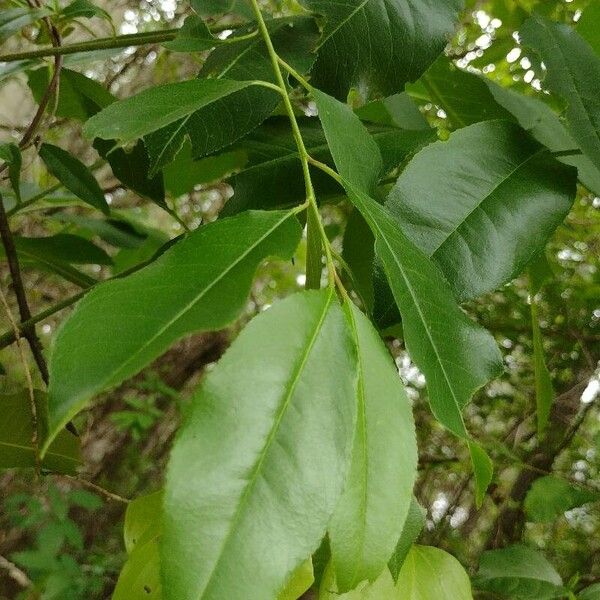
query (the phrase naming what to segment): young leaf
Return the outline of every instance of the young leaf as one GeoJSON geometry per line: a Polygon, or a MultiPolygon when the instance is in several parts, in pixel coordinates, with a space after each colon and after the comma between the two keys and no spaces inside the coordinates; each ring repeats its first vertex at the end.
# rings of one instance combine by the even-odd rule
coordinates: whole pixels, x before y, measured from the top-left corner
{"type": "Polygon", "coordinates": [[[345,307],[356,345],[358,358],[357,419],[350,471],[344,492],[336,509],[329,528],[330,543],[338,590],[344,592],[353,589],[363,580],[373,581],[382,573],[399,538],[409,510],[416,473],[417,453],[411,407],[399,377],[396,367],[380,337],[367,318],[352,304],[345,307]]]}
{"type": "Polygon", "coordinates": [[[20,177],[22,162],[22,157],[19,147],[13,143],[0,143],[0,159],[4,161],[8,164],[8,172],[10,181],[18,203],[21,203],[20,184],[20,177]]]}
{"type": "Polygon", "coordinates": [[[366,96],[379,95],[387,96],[403,91],[405,84],[418,78],[444,49],[458,19],[458,14],[463,6],[463,0],[348,0],[302,0],[307,9],[326,16],[313,80],[313,85],[344,101],[351,87],[366,91],[366,96]]]}
{"type": "Polygon", "coordinates": [[[563,479],[550,475],[538,479],[534,482],[527,494],[524,505],[525,511],[529,520],[540,523],[549,522],[562,515],[567,511],[591,502],[596,502],[600,500],[600,493],[576,487],[563,479]]]}
{"type": "Polygon", "coordinates": [[[173,246],[150,265],[128,277],[104,283],[93,290],[80,302],[57,336],[50,360],[49,413],[50,430],[44,448],[65,423],[84,407],[91,397],[133,375],[168,348],[171,343],[190,332],[222,328],[231,322],[243,308],[255,269],[264,258],[275,254],[285,259],[290,259],[300,239],[301,228],[293,212],[250,212],[235,218],[220,220],[200,228],[173,246]],[[151,299],[150,310],[138,309],[143,298],[151,299]]]}
{"type": "Polygon", "coordinates": [[[395,549],[388,563],[389,570],[395,582],[397,582],[401,568],[413,545],[417,540],[426,522],[426,511],[413,496],[402,532],[395,549]]]}
{"type": "Polygon", "coordinates": [[[544,84],[552,93],[561,98],[567,103],[565,115],[571,133],[583,151],[600,170],[600,58],[575,30],[566,25],[558,24],[536,15],[527,20],[519,32],[523,45],[533,49],[540,57],[546,67],[544,84]]]}
{"type": "Polygon", "coordinates": [[[166,480],[164,533],[160,549],[166,600],[218,600],[231,597],[258,600],[276,597],[290,576],[319,545],[342,490],[352,444],[355,415],[355,351],[344,315],[331,290],[298,293],[280,302],[251,321],[217,365],[205,378],[173,448],[166,480]]]}
{"type": "MultiPolygon", "coordinates": [[[[470,320],[456,303],[450,288],[437,266],[405,236],[391,214],[356,185],[365,182],[359,170],[355,169],[358,160],[374,163],[373,154],[377,151],[361,123],[348,107],[321,93],[316,93],[315,98],[324,129],[344,186],[351,201],[362,214],[374,233],[376,241],[376,254],[380,259],[402,317],[405,343],[411,357],[424,374],[427,381],[430,405],[436,418],[456,435],[468,441],[469,437],[462,416],[462,410],[469,401],[475,391],[502,372],[502,358],[493,338],[488,332],[470,320]]],[[[479,498],[489,483],[491,463],[481,448],[469,441],[479,498]]]]}
{"type": "MultiPolygon", "coordinates": [[[[36,465],[32,442],[32,435],[33,431],[30,398],[27,389],[15,394],[0,396],[0,403],[3,417],[0,421],[0,469],[17,468],[32,468],[36,465]]],[[[62,473],[74,474],[80,462],[79,439],[66,429],[62,429],[48,450],[42,462],[42,467],[50,471],[62,473]]],[[[43,392],[35,391],[35,400],[37,409],[38,431],[38,440],[42,439],[45,434],[47,425],[47,413],[46,396],[43,392]]]]}
{"type": "Polygon", "coordinates": [[[401,593],[397,596],[397,600],[440,600],[444,598],[455,600],[473,600],[469,577],[459,561],[450,554],[436,547],[414,545],[405,560],[399,575],[396,589],[401,593]]]}
{"type": "Polygon", "coordinates": [[[66,151],[54,145],[45,143],[40,147],[39,154],[49,172],[55,177],[70,191],[85,202],[107,214],[110,212],[102,191],[96,180],[85,165],[66,151]]]}
{"type": "Polygon", "coordinates": [[[477,589],[494,593],[517,600],[547,600],[553,598],[563,598],[566,592],[559,574],[541,553],[526,546],[519,544],[496,550],[486,551],[481,555],[479,569],[473,580],[473,585],[477,589]]]}

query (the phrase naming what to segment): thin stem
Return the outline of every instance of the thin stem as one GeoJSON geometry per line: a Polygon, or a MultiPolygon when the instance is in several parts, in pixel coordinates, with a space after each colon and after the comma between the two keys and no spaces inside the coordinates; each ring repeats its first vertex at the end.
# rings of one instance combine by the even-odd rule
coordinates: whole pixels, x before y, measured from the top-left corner
{"type": "Polygon", "coordinates": [[[268,51],[277,83],[282,94],[284,104],[291,126],[294,139],[298,150],[304,177],[308,210],[312,212],[312,222],[317,229],[324,245],[329,276],[330,286],[335,283],[335,267],[328,240],[319,213],[308,161],[309,155],[306,149],[290,98],[287,92],[286,84],[281,70],[278,56],[271,39],[257,0],[251,0],[252,7],[261,33],[268,51]]]}
{"type": "Polygon", "coordinates": [[[308,155],[308,162],[314,166],[327,174],[331,177],[338,183],[341,185],[344,185],[341,176],[333,169],[324,163],[315,159],[308,155]]]}
{"type": "Polygon", "coordinates": [[[42,191],[37,194],[6,211],[7,216],[11,217],[23,209],[29,206],[60,189],[63,185],[60,183],[58,183],[42,191]]]}
{"type": "MultiPolygon", "coordinates": [[[[32,316],[29,307],[21,274],[17,253],[12,234],[9,225],[1,194],[0,195],[0,237],[4,247],[19,310],[21,323],[28,321],[32,316]]],[[[43,380],[47,384],[49,379],[47,366],[43,355],[42,346],[35,330],[35,325],[25,327],[21,326],[20,332],[27,340],[43,380]]]]}
{"type": "Polygon", "coordinates": [[[65,474],[52,474],[58,477],[63,478],[76,483],[93,491],[104,497],[106,500],[115,501],[120,503],[129,504],[130,500],[108,490],[94,483],[76,476],[65,474]]]}
{"type": "Polygon", "coordinates": [[[308,92],[312,92],[313,88],[312,87],[305,78],[300,75],[294,68],[285,61],[278,55],[277,59],[280,65],[298,81],[308,92]]]}

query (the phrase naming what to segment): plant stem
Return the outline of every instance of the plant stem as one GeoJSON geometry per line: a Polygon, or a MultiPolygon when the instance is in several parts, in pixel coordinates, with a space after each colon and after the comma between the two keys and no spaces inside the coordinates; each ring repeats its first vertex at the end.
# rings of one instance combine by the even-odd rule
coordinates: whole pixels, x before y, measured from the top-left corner
{"type": "Polygon", "coordinates": [[[277,83],[282,93],[284,104],[291,126],[294,139],[298,150],[304,177],[309,215],[307,220],[308,226],[307,231],[309,256],[307,256],[307,284],[313,285],[317,278],[315,271],[318,265],[320,271],[320,257],[321,253],[320,244],[315,243],[314,237],[319,236],[324,246],[329,276],[330,286],[335,284],[335,267],[328,240],[319,213],[309,167],[309,158],[287,89],[280,66],[280,60],[271,39],[257,0],[251,0],[252,5],[260,31],[268,51],[277,83]]]}
{"type": "Polygon", "coordinates": [[[130,504],[130,500],[108,490],[94,483],[76,476],[65,474],[53,474],[56,476],[74,482],[95,492],[102,496],[108,500],[126,504],[130,504]]]}

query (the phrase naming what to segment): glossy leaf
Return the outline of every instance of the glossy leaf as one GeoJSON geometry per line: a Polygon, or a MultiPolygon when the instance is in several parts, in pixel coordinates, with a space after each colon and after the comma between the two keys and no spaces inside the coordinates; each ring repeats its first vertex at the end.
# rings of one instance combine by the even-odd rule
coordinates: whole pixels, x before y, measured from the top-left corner
{"type": "Polygon", "coordinates": [[[414,545],[405,560],[399,575],[396,589],[400,592],[396,599],[401,600],[438,600],[445,598],[456,600],[472,600],[471,586],[468,575],[458,560],[450,554],[436,547],[414,545]]]}
{"type": "MultiPolygon", "coordinates": [[[[24,390],[14,394],[0,396],[0,403],[3,417],[0,421],[0,469],[15,468],[34,468],[35,460],[32,442],[32,435],[33,431],[29,391],[24,390]]],[[[64,428],[59,433],[47,452],[42,462],[42,468],[55,472],[73,474],[80,463],[79,439],[64,428]]],[[[37,410],[38,428],[38,440],[43,439],[47,426],[47,414],[46,395],[36,390],[35,397],[37,410]]]]}
{"type": "MultiPolygon", "coordinates": [[[[380,258],[395,300],[402,316],[405,343],[410,356],[424,374],[427,381],[430,405],[436,418],[456,435],[468,440],[468,435],[462,416],[462,410],[477,390],[502,372],[501,355],[491,335],[469,319],[455,302],[449,285],[436,265],[405,236],[398,224],[387,210],[356,186],[355,182],[361,183],[354,169],[357,160],[370,161],[369,155],[376,151],[366,131],[348,107],[322,94],[316,94],[316,99],[320,117],[333,155],[349,198],[371,227],[376,239],[376,254],[380,258]]],[[[474,466],[479,500],[491,477],[491,463],[481,448],[469,441],[474,466]]]]}
{"type": "Polygon", "coordinates": [[[332,557],[339,592],[352,590],[363,580],[374,581],[383,571],[400,535],[409,510],[416,473],[417,453],[411,406],[398,375],[397,369],[387,349],[368,319],[353,305],[346,305],[346,310],[357,348],[358,361],[357,418],[351,466],[345,489],[330,524],[329,533],[332,557]]]}
{"type": "Polygon", "coordinates": [[[50,432],[45,448],[58,430],[96,394],[121,382],[141,369],[168,348],[171,343],[190,332],[223,328],[235,318],[244,305],[256,267],[266,256],[277,255],[285,259],[290,259],[300,239],[300,225],[292,212],[259,213],[255,212],[220,221],[200,228],[175,245],[147,267],[126,278],[110,281],[95,288],[79,304],[57,335],[50,362],[49,413],[50,432]],[[139,310],[141,298],[151,298],[151,310],[139,310]]]}
{"type": "Polygon", "coordinates": [[[276,597],[292,573],[318,547],[340,495],[348,465],[355,418],[355,352],[345,318],[332,290],[299,293],[277,303],[250,322],[217,365],[205,378],[172,450],[165,491],[165,519],[161,555],[166,600],[241,598],[259,600],[276,597]]]}
{"type": "Polygon", "coordinates": [[[344,101],[351,87],[356,87],[366,96],[379,95],[388,96],[402,91],[407,82],[416,80],[442,52],[458,20],[458,14],[463,6],[462,0],[353,0],[347,1],[303,0],[303,4],[309,9],[325,17],[322,37],[319,43],[319,55],[314,71],[313,83],[318,88],[344,101]]]}
{"type": "Polygon", "coordinates": [[[565,101],[567,105],[565,116],[571,133],[583,151],[590,159],[596,167],[600,169],[600,58],[575,30],[566,25],[556,24],[540,16],[532,16],[523,26],[520,31],[521,40],[524,45],[534,50],[540,57],[546,68],[544,84],[551,92],[565,101]]]}
{"type": "Polygon", "coordinates": [[[550,236],[570,210],[576,191],[576,170],[559,163],[542,147],[514,124],[504,121],[490,121],[476,124],[453,133],[447,142],[437,142],[422,150],[402,173],[388,197],[386,205],[407,237],[438,264],[459,300],[470,299],[502,286],[520,274],[533,257],[543,249],[550,236]]]}
{"type": "Polygon", "coordinates": [[[536,479],[526,496],[524,506],[528,519],[534,522],[549,522],[563,514],[567,511],[591,502],[600,501],[600,493],[580,488],[563,479],[550,475],[536,479]]]}
{"type": "Polygon", "coordinates": [[[102,190],[96,180],[85,165],[66,151],[54,145],[45,143],[40,147],[39,154],[49,172],[64,185],[64,187],[88,204],[108,214],[109,210],[102,190]]]}
{"type": "Polygon", "coordinates": [[[419,504],[414,496],[410,505],[409,510],[402,532],[395,549],[388,563],[389,570],[395,582],[397,582],[401,568],[413,545],[417,540],[426,523],[426,510],[419,504]]]}
{"type": "Polygon", "coordinates": [[[481,556],[479,569],[473,580],[473,585],[477,589],[495,593],[503,597],[515,600],[542,600],[564,597],[565,593],[561,578],[554,568],[541,553],[522,544],[518,544],[501,549],[486,551],[481,556]]]}

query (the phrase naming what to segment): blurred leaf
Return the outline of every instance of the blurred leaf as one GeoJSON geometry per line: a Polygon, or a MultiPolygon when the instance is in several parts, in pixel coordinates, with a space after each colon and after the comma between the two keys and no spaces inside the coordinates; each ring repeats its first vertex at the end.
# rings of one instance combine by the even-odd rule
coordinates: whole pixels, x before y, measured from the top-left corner
{"type": "Polygon", "coordinates": [[[76,19],[80,17],[90,18],[97,17],[112,22],[112,19],[109,13],[89,0],[74,0],[61,10],[60,14],[64,19],[69,20],[76,19]]]}
{"type": "Polygon", "coordinates": [[[225,42],[222,40],[213,36],[205,23],[201,18],[192,15],[186,18],[183,25],[178,31],[176,36],[173,40],[163,43],[163,46],[169,50],[177,52],[200,52],[214,47],[225,42]]]}
{"type": "Polygon", "coordinates": [[[592,0],[585,8],[576,28],[579,35],[583,37],[594,50],[596,54],[600,56],[600,31],[597,24],[600,22],[600,0],[592,0]]]}
{"type": "Polygon", "coordinates": [[[555,598],[563,598],[566,592],[559,575],[554,568],[541,553],[524,545],[518,544],[501,549],[486,551],[481,555],[479,569],[473,580],[473,584],[476,589],[487,591],[512,600],[543,600],[555,598]]]}
{"type": "Polygon", "coordinates": [[[0,143],[0,159],[4,161],[8,164],[8,172],[10,181],[18,203],[21,203],[20,182],[20,178],[22,162],[22,157],[19,147],[13,143],[0,143]]]}
{"type": "Polygon", "coordinates": [[[0,43],[12,35],[18,32],[23,28],[52,13],[51,9],[45,8],[32,9],[23,7],[17,8],[4,8],[0,14],[0,43]]]}

